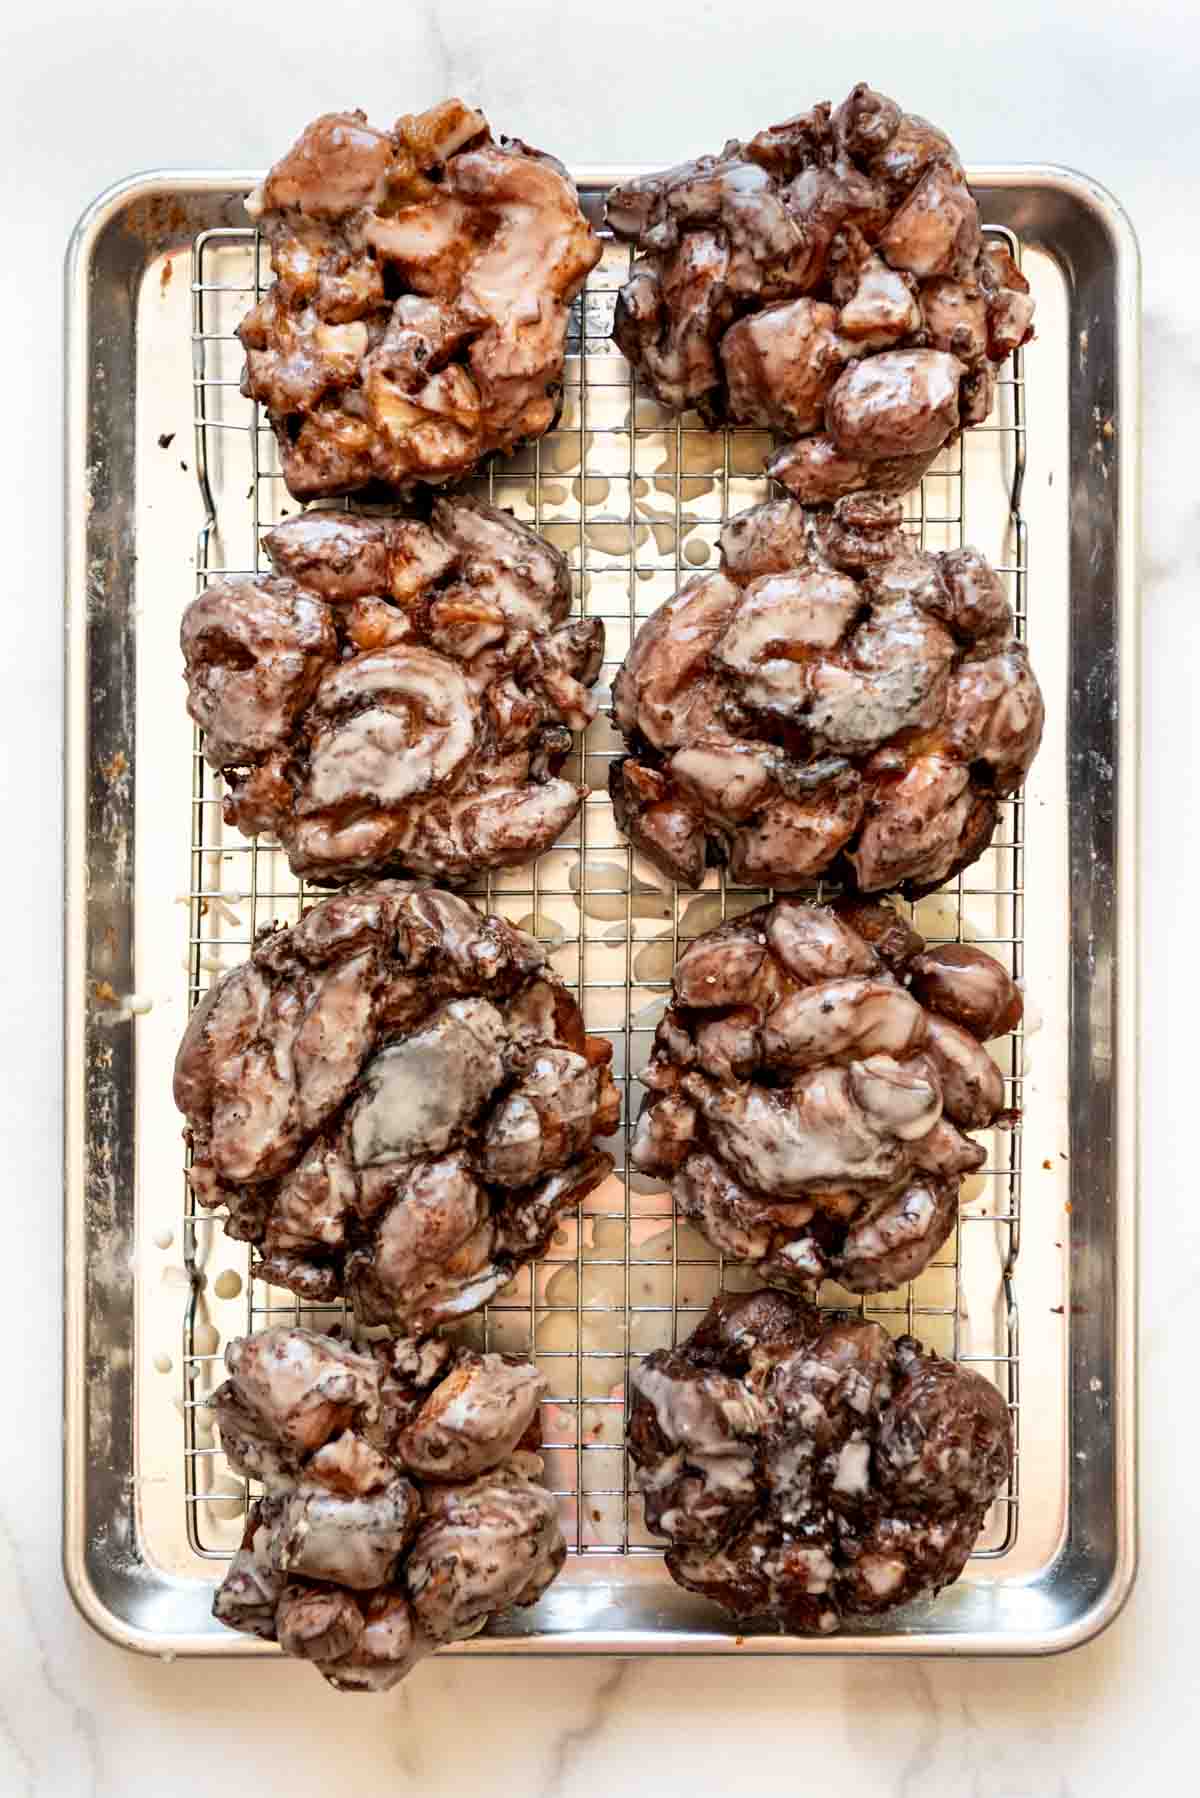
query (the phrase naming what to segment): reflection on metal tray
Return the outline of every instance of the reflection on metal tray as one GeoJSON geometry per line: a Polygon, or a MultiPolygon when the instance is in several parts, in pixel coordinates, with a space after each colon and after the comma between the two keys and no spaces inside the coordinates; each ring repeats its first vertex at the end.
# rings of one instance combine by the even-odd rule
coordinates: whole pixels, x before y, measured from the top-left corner
{"type": "MultiPolygon", "coordinates": [[[[1137,251],[1113,204],[1080,178],[1047,171],[977,171],[984,219],[1020,256],[1038,302],[1038,336],[1002,382],[993,418],[941,458],[909,503],[911,530],[933,549],[974,541],[1001,567],[1048,698],[1048,735],[1024,797],[1006,805],[993,847],[970,871],[914,910],[926,937],[984,942],[1027,984],[1026,1030],[998,1047],[1020,1133],[993,1132],[954,1239],[911,1287],[864,1301],[826,1287],[823,1303],[850,1305],[979,1367],[1007,1396],[1018,1428],[1018,1464],[961,1583],[935,1602],[819,1642],[745,1630],[671,1583],[643,1519],[622,1446],[629,1363],[691,1328],[718,1287],[747,1282],[671,1212],[669,1194],[623,1165],[560,1231],[552,1250],[462,1332],[473,1343],[533,1354],[551,1383],[543,1414],[547,1470],[574,1553],[551,1593],[464,1652],[755,1650],[770,1652],[1024,1652],[1082,1641],[1120,1606],[1133,1570],[1133,924],[1137,251]]],[[[248,1281],[247,1255],[187,1195],[167,1070],[189,1006],[271,920],[294,921],[304,897],[281,852],[222,826],[219,779],[204,766],[183,709],[176,630],[185,599],[217,573],[260,568],[260,534],[291,508],[266,422],[242,395],[236,324],[269,276],[263,249],[238,215],[249,176],[143,177],[96,203],[76,234],[70,273],[67,1308],[66,1572],[85,1614],[114,1639],[158,1652],[268,1653],[209,1619],[212,1584],[239,1537],[245,1488],[229,1473],[204,1411],[229,1336],[276,1321],[329,1324],[340,1315],[248,1281]]],[[[541,444],[491,465],[477,490],[529,521],[569,557],[578,611],[606,620],[609,681],[639,623],[692,571],[714,565],[723,521],[766,495],[763,434],[674,419],[638,389],[607,333],[629,251],[610,241],[573,318],[562,420],[541,444]]],[[[613,825],[605,774],[619,741],[602,718],[581,747],[579,773],[593,791],[575,827],[534,866],[493,876],[479,898],[544,939],[593,1030],[610,1036],[628,1126],[679,944],[766,897],[713,873],[703,894],[678,893],[629,850],[613,825]]],[[[615,170],[579,175],[593,217],[615,170]]]]}

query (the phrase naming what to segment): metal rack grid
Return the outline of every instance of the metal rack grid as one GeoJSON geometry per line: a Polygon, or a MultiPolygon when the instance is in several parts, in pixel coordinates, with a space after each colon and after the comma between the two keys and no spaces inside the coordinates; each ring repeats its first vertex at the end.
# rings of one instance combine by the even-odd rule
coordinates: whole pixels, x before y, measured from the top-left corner
{"type": "MultiPolygon", "coordinates": [[[[728,517],[767,496],[761,431],[709,432],[693,414],[675,419],[644,397],[610,339],[612,310],[630,252],[610,241],[571,317],[563,415],[554,434],[490,468],[474,490],[515,511],[569,555],[578,613],[605,618],[609,640],[603,680],[610,679],[638,625],[687,575],[716,564],[716,539],[728,517]]],[[[662,1554],[645,1529],[623,1445],[629,1366],[642,1354],[689,1331],[720,1287],[755,1284],[675,1218],[668,1193],[652,1193],[620,1153],[615,1174],[559,1232],[552,1251],[458,1333],[478,1346],[530,1352],[551,1380],[542,1415],[547,1472],[574,1553],[662,1554]]],[[[621,746],[601,716],[574,764],[593,791],[563,841],[532,867],[492,876],[476,890],[479,901],[534,930],[552,950],[552,964],[580,1000],[588,1029],[612,1039],[625,1149],[637,1107],[636,1089],[681,943],[770,895],[713,873],[699,898],[666,889],[616,833],[607,796],[606,766],[621,746]]],[[[205,512],[196,550],[197,591],[212,579],[264,570],[260,536],[288,510],[272,434],[257,405],[240,396],[236,321],[270,284],[265,247],[251,228],[206,230],[192,244],[192,342],[196,471],[205,512]],[[232,555],[231,506],[248,532],[246,556],[232,555]]],[[[902,1290],[863,1299],[824,1289],[821,1303],[860,1311],[989,1373],[1008,1398],[1018,1445],[1012,1475],[975,1550],[975,1559],[1001,1559],[1016,1543],[1019,1517],[1020,1367],[1016,1265],[1020,1247],[1021,1135],[995,1131],[975,1202],[933,1266],[902,1290]],[[997,1277],[993,1340],[986,1350],[962,1343],[964,1258],[979,1235],[988,1234],[997,1277]]],[[[193,747],[187,973],[189,1008],[222,969],[244,958],[262,925],[297,918],[306,896],[278,848],[223,831],[220,780],[203,762],[198,737],[193,747]]],[[[925,547],[944,548],[964,543],[968,500],[983,479],[1002,484],[1008,526],[1002,571],[1022,636],[1027,620],[1027,529],[1020,508],[1025,462],[1024,370],[1020,353],[1000,383],[994,416],[940,458],[908,503],[908,526],[925,547]],[[988,470],[969,473],[989,437],[988,470]]],[[[184,1256],[191,1283],[183,1323],[184,1502],[189,1543],[199,1556],[225,1560],[235,1548],[247,1491],[228,1471],[203,1417],[221,1359],[203,1321],[206,1265],[221,1215],[198,1211],[185,1181],[184,1256]]],[[[1023,975],[1025,853],[1023,800],[1006,801],[992,849],[943,893],[906,909],[931,942],[972,937],[1023,975]]],[[[247,1328],[288,1320],[320,1328],[346,1319],[341,1308],[307,1306],[276,1289],[247,1283],[247,1328]]],[[[1007,1043],[1006,1102],[1020,1109],[1025,1045],[1020,1030],[1007,1043]]],[[[988,228],[1020,261],[1020,245],[1010,232],[988,228]]]]}

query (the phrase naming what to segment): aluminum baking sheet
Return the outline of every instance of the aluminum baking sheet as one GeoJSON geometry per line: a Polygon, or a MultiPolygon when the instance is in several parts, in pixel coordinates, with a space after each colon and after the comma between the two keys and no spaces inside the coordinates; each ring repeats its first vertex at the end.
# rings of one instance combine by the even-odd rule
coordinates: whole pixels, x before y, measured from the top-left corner
{"type": "MultiPolygon", "coordinates": [[[[643,1520],[622,1447],[627,1371],[636,1357],[690,1329],[719,1285],[745,1282],[682,1223],[654,1184],[619,1170],[561,1230],[550,1254],[468,1327],[468,1340],[534,1354],[551,1382],[543,1415],[546,1467],[573,1554],[544,1601],[456,1652],[1036,1652],[1083,1641],[1119,1609],[1134,1570],[1134,1007],[1136,704],[1137,257],[1130,230],[1107,195],[1060,170],[975,170],[984,219],[1018,251],[1038,302],[1038,334],[1002,385],[994,418],[941,459],[911,503],[911,528],[932,548],[974,541],[1002,568],[1049,701],[1046,740],[1024,797],[1006,807],[994,846],[975,868],[915,910],[925,935],[985,942],[1026,982],[1026,1029],[998,1049],[1021,1132],[993,1133],[954,1240],[912,1287],[865,1301],[867,1312],[975,1365],[1006,1393],[1018,1428],[1018,1464],[962,1581],[937,1601],[828,1640],[747,1630],[672,1584],[643,1520]]],[[[265,422],[241,395],[235,326],[269,271],[239,204],[252,176],[163,174],[137,178],[100,199],[80,223],[69,260],[66,1373],[65,1563],[69,1585],[88,1618],[115,1641],[160,1653],[274,1653],[211,1622],[211,1591],[238,1536],[245,1494],[214,1443],[204,1407],[226,1341],[253,1323],[332,1320],[248,1279],[245,1249],[190,1211],[168,1069],[190,1005],[268,920],[294,920],[303,898],[280,853],[221,827],[219,783],[203,765],[183,707],[177,622],[190,595],[217,571],[259,567],[259,533],[291,508],[265,422]]],[[[691,571],[714,565],[722,521],[765,496],[762,435],[671,418],[635,387],[607,332],[629,251],[610,242],[573,319],[562,421],[539,446],[493,464],[478,489],[536,526],[569,557],[578,611],[606,622],[608,682],[638,625],[691,571]]],[[[536,866],[495,875],[480,897],[543,937],[595,1030],[610,1036],[628,1124],[678,945],[766,895],[711,877],[703,894],[675,893],[615,832],[604,779],[618,740],[600,719],[581,748],[580,770],[593,792],[576,826],[536,866]]],[[[617,170],[580,170],[576,178],[594,216],[617,170]]]]}

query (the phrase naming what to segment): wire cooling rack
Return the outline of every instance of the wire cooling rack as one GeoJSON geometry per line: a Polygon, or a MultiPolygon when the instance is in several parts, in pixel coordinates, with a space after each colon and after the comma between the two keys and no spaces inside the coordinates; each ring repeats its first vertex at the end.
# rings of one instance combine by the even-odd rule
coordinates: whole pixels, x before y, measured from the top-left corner
{"type": "MultiPolygon", "coordinates": [[[[498,873],[477,889],[478,900],[539,936],[582,1007],[588,1030],[611,1039],[623,1110],[616,1171],[558,1231],[551,1251],[457,1333],[476,1346],[530,1354],[550,1381],[543,1412],[545,1470],[574,1553],[655,1554],[623,1449],[628,1373],[639,1357],[688,1333],[718,1290],[756,1284],[674,1216],[668,1191],[629,1167],[626,1151],[644,1068],[681,944],[771,896],[712,871],[700,895],[677,891],[629,849],[613,823],[606,769],[621,745],[606,717],[603,694],[639,625],[691,573],[716,566],[723,523],[770,493],[761,469],[771,439],[756,430],[708,431],[693,413],[676,419],[643,393],[609,337],[615,298],[629,268],[630,250],[606,238],[603,257],[571,315],[562,419],[539,444],[492,464],[473,490],[532,525],[569,558],[578,615],[604,618],[608,638],[600,715],[567,771],[592,791],[565,838],[531,867],[498,873]]],[[[205,515],[196,550],[197,583],[269,569],[260,536],[296,507],[285,490],[266,416],[240,393],[241,351],[234,327],[271,281],[266,248],[253,229],[221,228],[197,236],[191,251],[195,463],[205,515]]],[[[936,1262],[905,1289],[860,1299],[827,1282],[821,1304],[862,1313],[980,1369],[1006,1394],[1018,1436],[1013,1472],[976,1547],[976,1558],[998,1560],[1015,1546],[1019,1520],[1020,1347],[1016,1284],[1022,1197],[1021,1133],[991,1131],[987,1166],[967,1184],[959,1228],[936,1262]]],[[[1020,352],[999,386],[993,417],[942,456],[909,501],[908,529],[931,550],[977,541],[1004,574],[1021,636],[1027,624],[1028,554],[1021,499],[1025,465],[1024,367],[1020,352]]],[[[198,737],[193,749],[186,970],[189,1007],[224,970],[244,960],[259,928],[298,918],[307,894],[270,841],[247,842],[221,822],[221,780],[203,763],[198,737]]],[[[183,1326],[184,1501],[189,1544],[201,1557],[227,1559],[238,1542],[248,1489],[230,1474],[207,1417],[207,1399],[222,1376],[220,1343],[205,1298],[221,1215],[198,1211],[185,1184],[184,1255],[189,1281],[183,1326]]],[[[979,862],[940,893],[906,908],[928,941],[978,941],[1023,976],[1025,864],[1023,799],[1006,801],[993,845],[979,862]]],[[[247,1329],[290,1321],[321,1329],[344,1318],[339,1307],[313,1307],[251,1280],[227,1267],[217,1280],[245,1284],[247,1329]]],[[[1010,1107],[1021,1109],[1025,1045],[1020,1031],[997,1048],[1010,1107]]],[[[1021,245],[1008,231],[988,229],[1020,262],[1021,245]]]]}

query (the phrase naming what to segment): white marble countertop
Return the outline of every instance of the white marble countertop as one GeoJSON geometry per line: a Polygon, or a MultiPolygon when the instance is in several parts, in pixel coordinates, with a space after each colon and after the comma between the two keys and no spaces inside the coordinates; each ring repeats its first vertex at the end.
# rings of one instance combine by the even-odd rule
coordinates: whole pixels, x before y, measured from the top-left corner
{"type": "Polygon", "coordinates": [[[621,1788],[714,1795],[761,1783],[855,1794],[1113,1795],[1185,1783],[1198,1663],[1184,1608],[1200,1566],[1191,1482],[1200,1472],[1184,1319],[1200,1275],[1200,1229],[1181,1118],[1195,1101],[1180,1091],[1194,958],[1162,951],[1185,940],[1200,851],[1183,799],[1199,773],[1192,674],[1200,648],[1194,424],[1200,413],[1196,169],[1200,161],[1197,14],[1162,0],[1046,6],[1043,0],[923,15],[870,0],[831,15],[772,0],[748,8],[654,0],[649,4],[443,0],[388,7],[352,0],[268,10],[226,0],[180,8],[157,0],[38,0],[0,28],[0,125],[7,224],[0,302],[10,425],[4,436],[6,625],[1,814],[21,877],[0,887],[8,943],[0,1096],[9,1223],[9,1340],[21,1346],[0,1419],[0,1794],[288,1792],[294,1798],[335,1791],[584,1793],[621,1788]],[[383,119],[454,90],[481,103],[498,122],[576,161],[674,160],[781,117],[864,76],[945,125],[969,161],[1055,161],[1087,171],[1119,196],[1140,235],[1145,270],[1144,908],[1143,1154],[1144,1429],[1142,1574],[1128,1610],[1102,1639],[1068,1657],[1037,1663],[434,1661],[386,1699],[350,1701],[323,1687],[309,1669],[281,1664],[160,1664],[124,1654],[94,1636],[75,1614],[59,1576],[60,1262],[59,1141],[60,349],[60,261],[71,225],[87,201],[108,182],[146,165],[263,166],[306,118],[335,104],[360,104],[383,119]]]}

